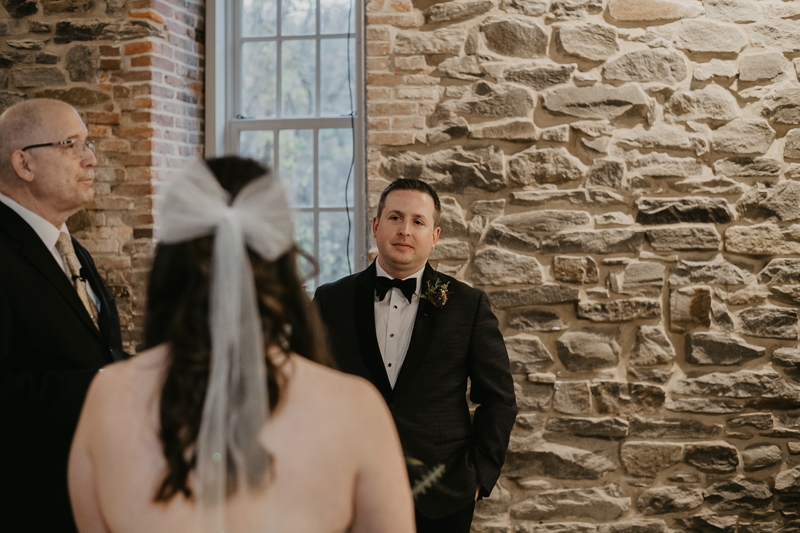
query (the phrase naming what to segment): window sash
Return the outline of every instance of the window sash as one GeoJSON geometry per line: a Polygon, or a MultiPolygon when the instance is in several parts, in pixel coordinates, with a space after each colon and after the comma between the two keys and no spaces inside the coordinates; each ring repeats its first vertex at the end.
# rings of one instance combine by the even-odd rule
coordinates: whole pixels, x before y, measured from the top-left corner
{"type": "MultiPolygon", "coordinates": [[[[240,0],[206,0],[206,157],[239,153],[240,132],[251,130],[274,130],[275,134],[273,161],[277,161],[278,131],[285,129],[315,129],[315,147],[319,129],[338,128],[353,128],[353,205],[349,207],[352,226],[351,241],[354,247],[353,272],[361,271],[368,263],[368,228],[366,213],[367,197],[366,160],[365,30],[363,1],[353,0],[356,24],[352,34],[317,34],[301,36],[280,36],[280,26],[276,37],[241,37],[240,0]],[[320,39],[355,38],[354,117],[302,117],[238,118],[241,103],[239,88],[241,69],[241,47],[244,42],[276,42],[279,54],[282,41],[316,39],[317,54],[316,63],[316,90],[315,113],[319,114],[321,102],[320,83],[320,39]]],[[[296,208],[297,212],[313,212],[315,221],[314,253],[319,254],[319,213],[344,211],[340,208],[320,207],[316,197],[318,193],[317,173],[315,172],[315,203],[313,208],[296,208]]],[[[277,95],[276,110],[280,112],[280,78],[276,80],[277,95]]],[[[320,10],[318,1],[315,27],[320,30],[320,10]]],[[[318,153],[315,149],[315,169],[318,165],[318,153]]],[[[278,56],[277,70],[280,77],[280,56],[278,56]]],[[[278,25],[280,25],[280,10],[278,11],[278,25]]]]}

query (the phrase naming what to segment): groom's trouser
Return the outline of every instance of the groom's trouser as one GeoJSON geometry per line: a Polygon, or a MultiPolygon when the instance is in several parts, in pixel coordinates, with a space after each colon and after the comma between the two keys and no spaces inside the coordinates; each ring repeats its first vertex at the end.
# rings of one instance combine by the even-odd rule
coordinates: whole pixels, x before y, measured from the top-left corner
{"type": "Polygon", "coordinates": [[[454,513],[438,519],[430,519],[423,516],[415,511],[416,521],[417,533],[469,533],[475,507],[475,502],[473,502],[463,509],[454,513]]]}

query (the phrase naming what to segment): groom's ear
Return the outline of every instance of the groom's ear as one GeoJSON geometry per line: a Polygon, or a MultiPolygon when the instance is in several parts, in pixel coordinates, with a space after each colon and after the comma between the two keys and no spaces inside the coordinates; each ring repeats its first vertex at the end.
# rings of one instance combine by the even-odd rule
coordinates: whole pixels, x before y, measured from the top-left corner
{"type": "Polygon", "coordinates": [[[433,238],[432,247],[435,247],[439,239],[441,228],[437,226],[433,232],[433,238]]]}
{"type": "Polygon", "coordinates": [[[376,216],[374,216],[372,222],[373,238],[376,238],[377,228],[378,230],[379,218],[376,216]]]}

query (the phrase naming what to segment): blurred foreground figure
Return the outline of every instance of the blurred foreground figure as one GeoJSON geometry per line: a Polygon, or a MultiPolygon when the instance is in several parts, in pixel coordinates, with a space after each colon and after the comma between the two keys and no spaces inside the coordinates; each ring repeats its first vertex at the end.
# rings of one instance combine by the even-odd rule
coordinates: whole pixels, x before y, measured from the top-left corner
{"type": "Polygon", "coordinates": [[[0,482],[0,530],[10,532],[75,532],[67,490],[67,462],[69,449],[87,389],[98,368],[124,357],[117,309],[88,252],[70,235],[65,223],[69,217],[92,201],[95,159],[93,144],[87,140],[88,130],[73,107],[57,100],[41,99],[22,102],[9,108],[0,117],[0,412],[2,472],[0,482]]]}
{"type": "Polygon", "coordinates": [[[323,366],[329,358],[320,339],[321,325],[298,276],[290,213],[279,181],[253,161],[230,157],[195,163],[165,188],[156,223],[157,249],[149,286],[145,341],[149,349],[130,360],[104,370],[92,383],[75,437],[69,463],[69,487],[76,519],[80,532],[148,533],[215,532],[403,532],[413,532],[412,502],[398,438],[385,405],[371,384],[323,366]]]}

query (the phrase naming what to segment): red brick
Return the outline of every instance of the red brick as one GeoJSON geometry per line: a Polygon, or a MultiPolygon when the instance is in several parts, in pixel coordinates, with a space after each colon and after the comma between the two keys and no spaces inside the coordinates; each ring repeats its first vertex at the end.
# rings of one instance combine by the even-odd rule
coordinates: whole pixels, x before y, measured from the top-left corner
{"type": "Polygon", "coordinates": [[[98,142],[97,149],[103,152],[107,152],[130,153],[130,144],[127,140],[117,139],[105,139],[98,142]]]}
{"type": "Polygon", "coordinates": [[[174,144],[162,142],[153,142],[151,151],[155,153],[162,154],[172,155],[177,153],[176,147],[174,144]]]}
{"type": "Polygon", "coordinates": [[[86,112],[86,122],[93,124],[106,124],[115,125],[120,123],[121,115],[118,113],[86,112]]]}
{"type": "Polygon", "coordinates": [[[122,198],[110,196],[100,196],[95,198],[94,203],[94,208],[101,210],[129,210],[132,206],[131,198],[122,198]]]}
{"type": "Polygon", "coordinates": [[[122,68],[121,59],[100,59],[99,64],[99,68],[102,70],[119,70],[122,68]]]}
{"type": "Polygon", "coordinates": [[[146,181],[151,182],[153,178],[152,170],[148,167],[134,167],[126,170],[126,181],[146,181]]]}
{"type": "Polygon", "coordinates": [[[122,217],[122,221],[128,225],[132,227],[150,225],[154,223],[153,215],[149,213],[125,213],[122,217]]]}
{"type": "Polygon", "coordinates": [[[127,71],[115,73],[115,74],[111,81],[119,80],[123,82],[142,81],[152,81],[157,83],[161,81],[162,77],[161,73],[148,70],[136,70],[134,71],[127,71]]]}
{"type": "Polygon", "coordinates": [[[176,76],[170,76],[168,75],[164,77],[164,82],[174,87],[183,88],[185,84],[185,80],[176,76]]]}
{"type": "Polygon", "coordinates": [[[127,154],[123,155],[115,156],[115,160],[121,164],[126,167],[137,166],[145,166],[152,165],[153,160],[153,156],[150,154],[142,155],[127,154]]]}
{"type": "Polygon", "coordinates": [[[102,45],[98,48],[101,56],[115,57],[119,57],[121,54],[121,49],[117,46],[112,46],[102,45]]]}
{"type": "Polygon", "coordinates": [[[161,24],[165,22],[163,18],[159,15],[151,11],[145,12],[133,12],[129,13],[130,18],[145,19],[149,19],[161,24]]]}
{"type": "Polygon", "coordinates": [[[88,136],[95,139],[100,138],[105,138],[112,137],[112,127],[108,125],[89,124],[87,127],[88,129],[88,136]]]}
{"type": "Polygon", "coordinates": [[[125,55],[135,55],[142,54],[154,51],[154,44],[151,42],[134,42],[125,45],[125,55]]]}
{"type": "Polygon", "coordinates": [[[131,91],[130,87],[115,85],[113,89],[115,99],[118,98],[127,98],[131,95],[131,91]]]}
{"type": "Polygon", "coordinates": [[[113,194],[124,196],[142,196],[151,195],[153,192],[153,186],[149,183],[123,183],[112,187],[113,194]]]}
{"type": "MultiPolygon", "coordinates": [[[[152,136],[154,131],[152,127],[121,127],[117,129],[117,133],[120,137],[135,138],[148,138],[152,136]]],[[[149,114],[148,119],[149,121],[149,114]]]]}
{"type": "Polygon", "coordinates": [[[122,111],[129,111],[145,109],[150,109],[154,107],[154,103],[153,99],[149,98],[136,98],[132,99],[117,99],[116,102],[119,107],[122,111]]]}

